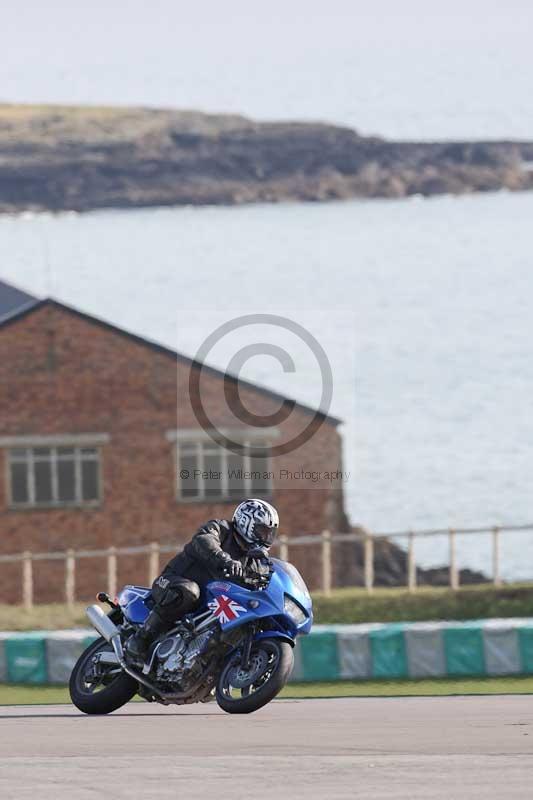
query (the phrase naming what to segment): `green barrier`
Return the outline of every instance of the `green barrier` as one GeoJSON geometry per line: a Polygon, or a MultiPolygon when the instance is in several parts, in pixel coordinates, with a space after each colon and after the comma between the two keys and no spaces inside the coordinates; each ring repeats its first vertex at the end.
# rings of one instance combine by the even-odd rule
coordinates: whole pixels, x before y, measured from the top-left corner
{"type": "Polygon", "coordinates": [[[41,634],[30,634],[23,636],[5,640],[5,656],[7,664],[7,673],[8,681],[15,683],[42,684],[48,682],[46,655],[45,636],[41,634]]]}
{"type": "MultiPolygon", "coordinates": [[[[368,678],[391,680],[401,678],[429,676],[474,676],[498,674],[533,674],[533,619],[511,619],[507,620],[482,620],[466,622],[403,623],[344,626],[316,626],[310,636],[299,637],[295,653],[295,667],[291,680],[296,681],[331,681],[368,678]]],[[[0,632],[0,681],[31,684],[66,683],[79,653],[97,639],[97,635],[87,630],[78,631],[18,633],[0,632]]]]}
{"type": "Polygon", "coordinates": [[[519,642],[520,657],[522,672],[527,673],[533,673],[533,628],[522,628],[518,630],[519,642]]]}
{"type": "Polygon", "coordinates": [[[463,676],[482,675],[486,674],[483,641],[483,631],[478,627],[466,625],[456,628],[452,627],[444,630],[443,634],[446,669],[446,674],[454,676],[463,676]]]}
{"type": "Polygon", "coordinates": [[[403,625],[391,625],[385,628],[371,631],[369,635],[372,661],[372,676],[376,678],[403,678],[408,676],[407,658],[403,625]]]}
{"type": "Polygon", "coordinates": [[[332,632],[325,632],[302,637],[300,640],[301,656],[303,668],[303,681],[317,681],[338,680],[339,674],[339,666],[337,648],[337,634],[332,632]]]}
{"type": "Polygon", "coordinates": [[[7,665],[5,651],[5,641],[0,638],[0,683],[4,683],[8,681],[7,672],[7,665]]]}

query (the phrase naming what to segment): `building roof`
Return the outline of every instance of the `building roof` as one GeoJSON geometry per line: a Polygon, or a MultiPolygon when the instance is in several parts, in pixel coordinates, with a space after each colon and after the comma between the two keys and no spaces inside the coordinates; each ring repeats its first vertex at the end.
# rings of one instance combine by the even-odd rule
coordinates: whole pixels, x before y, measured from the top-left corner
{"type": "Polygon", "coordinates": [[[0,319],[17,311],[30,306],[38,302],[37,298],[18,288],[10,284],[0,280],[0,319]]]}
{"type": "Polygon", "coordinates": [[[343,420],[304,404],[261,385],[248,381],[216,368],[196,361],[185,355],[152,340],[146,338],[92,315],[52,298],[38,300],[29,295],[25,295],[29,300],[24,304],[5,315],[0,315],[0,329],[16,322],[37,310],[44,307],[57,308],[128,339],[186,364],[199,366],[205,371],[217,377],[235,382],[242,386],[253,390],[278,401],[290,401],[300,410],[323,419],[334,426],[341,424],[343,420]]]}

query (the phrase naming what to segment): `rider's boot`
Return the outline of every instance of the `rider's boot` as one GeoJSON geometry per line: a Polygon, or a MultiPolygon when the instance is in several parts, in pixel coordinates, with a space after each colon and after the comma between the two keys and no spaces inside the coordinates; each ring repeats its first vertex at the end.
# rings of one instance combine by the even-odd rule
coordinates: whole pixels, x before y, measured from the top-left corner
{"type": "Polygon", "coordinates": [[[150,645],[157,636],[169,628],[169,624],[164,620],[160,616],[156,609],[153,609],[141,627],[127,640],[125,648],[128,655],[133,659],[139,661],[144,661],[147,655],[150,645]]]}

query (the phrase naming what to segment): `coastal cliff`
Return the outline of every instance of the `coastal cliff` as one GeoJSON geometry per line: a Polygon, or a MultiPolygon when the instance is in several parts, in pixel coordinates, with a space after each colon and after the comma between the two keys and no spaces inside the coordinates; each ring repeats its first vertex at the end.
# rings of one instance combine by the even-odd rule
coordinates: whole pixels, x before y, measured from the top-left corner
{"type": "Polygon", "coordinates": [[[320,123],[258,123],[241,116],[170,110],[0,105],[0,213],[27,210],[87,210],[106,207],[138,207],[160,205],[242,204],[251,202],[318,201],[353,198],[398,197],[417,195],[456,194],[507,189],[515,191],[533,189],[533,142],[398,142],[360,135],[351,129],[320,123]]]}

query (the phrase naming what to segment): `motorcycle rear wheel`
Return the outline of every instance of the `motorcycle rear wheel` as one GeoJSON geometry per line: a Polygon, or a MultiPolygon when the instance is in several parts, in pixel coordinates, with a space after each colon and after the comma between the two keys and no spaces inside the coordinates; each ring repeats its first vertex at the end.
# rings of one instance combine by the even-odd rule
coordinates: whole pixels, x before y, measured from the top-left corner
{"type": "Polygon", "coordinates": [[[240,665],[241,656],[238,652],[225,663],[217,683],[216,692],[216,699],[219,706],[228,713],[252,713],[270,702],[281,690],[288,680],[293,667],[294,659],[292,646],[288,642],[275,638],[270,639],[261,639],[252,646],[249,672],[243,671],[240,665]]]}
{"type": "Polygon", "coordinates": [[[79,710],[87,714],[106,714],[116,710],[124,705],[135,696],[138,690],[138,683],[130,676],[122,671],[107,676],[103,675],[101,680],[92,676],[92,660],[98,652],[113,649],[103,638],[99,638],[82,653],[75,665],[69,681],[69,689],[72,702],[79,710]]]}

